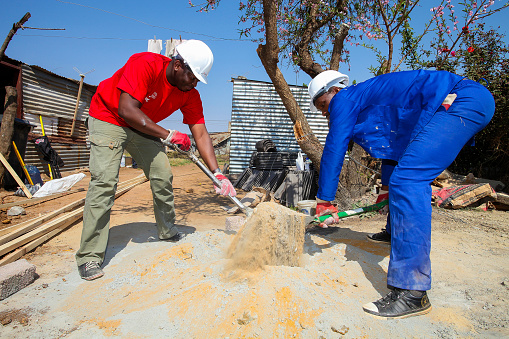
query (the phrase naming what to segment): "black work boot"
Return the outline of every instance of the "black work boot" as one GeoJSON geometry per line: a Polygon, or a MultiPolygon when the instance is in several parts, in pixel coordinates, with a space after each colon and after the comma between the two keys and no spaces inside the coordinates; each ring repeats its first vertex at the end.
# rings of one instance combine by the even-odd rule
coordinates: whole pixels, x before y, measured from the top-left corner
{"type": "Polygon", "coordinates": [[[379,243],[385,243],[390,244],[391,242],[391,235],[387,232],[385,228],[383,228],[381,232],[367,235],[368,240],[379,243]]]}
{"type": "Polygon", "coordinates": [[[394,288],[384,297],[375,302],[369,303],[363,306],[363,310],[368,313],[378,317],[398,319],[396,318],[403,318],[425,314],[431,310],[431,306],[426,291],[414,291],[396,288],[394,288]]]}

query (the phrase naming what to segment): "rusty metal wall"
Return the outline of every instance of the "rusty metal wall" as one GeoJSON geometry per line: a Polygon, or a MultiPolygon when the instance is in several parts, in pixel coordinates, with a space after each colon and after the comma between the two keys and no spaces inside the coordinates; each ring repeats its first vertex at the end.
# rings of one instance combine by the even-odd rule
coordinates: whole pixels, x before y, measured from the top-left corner
{"type": "MultiPolygon", "coordinates": [[[[69,144],[52,142],[51,145],[53,149],[57,152],[64,162],[64,166],[59,168],[61,172],[68,171],[85,167],[88,167],[89,163],[90,152],[86,145],[87,144],[69,144]]],[[[45,162],[42,161],[40,154],[36,151],[35,145],[32,141],[28,141],[25,156],[25,163],[28,165],[33,165],[37,167],[41,173],[46,173],[49,177],[48,167],[45,162]]]]}
{"type": "MultiPolygon", "coordinates": [[[[232,78],[233,90],[231,124],[230,159],[230,173],[239,174],[248,166],[251,155],[256,149],[255,145],[258,140],[270,139],[275,143],[277,150],[287,152],[300,151],[300,147],[295,139],[293,131],[293,124],[279,96],[271,83],[238,78],[232,78]]],[[[322,144],[324,144],[328,131],[327,120],[320,113],[310,112],[309,107],[309,97],[307,88],[299,86],[290,86],[291,91],[308,121],[311,128],[322,144]]]]}
{"type": "MultiPolygon", "coordinates": [[[[79,81],[62,77],[36,66],[22,65],[23,109],[23,119],[28,121],[35,128],[30,132],[36,135],[42,135],[42,131],[39,117],[42,116],[45,134],[51,138],[58,138],[59,142],[50,142],[64,162],[66,166],[60,170],[66,171],[88,166],[89,151],[85,143],[87,139],[87,133],[84,122],[88,114],[90,103],[96,87],[85,83],[82,90],[78,108],[74,134],[70,136],[79,87],[79,81]]],[[[37,166],[40,170],[47,167],[43,165],[32,141],[28,141],[25,162],[37,166]]]]}

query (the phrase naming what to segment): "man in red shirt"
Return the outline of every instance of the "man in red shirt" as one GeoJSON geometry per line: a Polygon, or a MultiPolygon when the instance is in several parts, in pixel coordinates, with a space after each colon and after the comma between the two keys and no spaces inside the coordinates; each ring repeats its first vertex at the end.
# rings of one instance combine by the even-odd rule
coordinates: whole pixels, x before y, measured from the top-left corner
{"type": "Polygon", "coordinates": [[[113,205],[120,164],[124,150],[128,151],[143,170],[150,183],[153,195],[154,209],[159,239],[174,242],[179,241],[183,236],[175,226],[175,215],[171,168],[163,145],[176,145],[184,151],[189,150],[191,143],[188,136],[175,130],[167,130],[157,124],[177,110],[181,111],[184,117],[183,122],[188,124],[201,156],[208,167],[222,183],[221,187],[215,187],[217,194],[236,196],[236,193],[231,183],[219,170],[212,143],[205,125],[201,98],[195,87],[199,81],[207,84],[207,77],[213,63],[213,54],[206,44],[197,40],[190,40],[176,47],[177,55],[172,59],[150,52],[134,54],[129,59],[126,64],[111,77],[101,82],[92,100],[89,112],[88,124],[90,143],[90,165],[91,179],[86,199],[80,248],[76,254],[76,258],[80,275],[84,280],[93,280],[104,275],[101,266],[104,260],[109,234],[110,211],[113,205]]]}

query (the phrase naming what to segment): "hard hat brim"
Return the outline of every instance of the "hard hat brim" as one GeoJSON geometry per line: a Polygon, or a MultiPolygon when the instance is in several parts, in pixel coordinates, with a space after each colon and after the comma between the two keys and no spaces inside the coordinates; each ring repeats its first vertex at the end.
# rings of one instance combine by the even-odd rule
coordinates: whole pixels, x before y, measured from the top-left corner
{"type": "Polygon", "coordinates": [[[199,81],[205,83],[203,84],[207,84],[207,78],[204,76],[196,72],[192,69],[192,71],[195,76],[199,81]]]}

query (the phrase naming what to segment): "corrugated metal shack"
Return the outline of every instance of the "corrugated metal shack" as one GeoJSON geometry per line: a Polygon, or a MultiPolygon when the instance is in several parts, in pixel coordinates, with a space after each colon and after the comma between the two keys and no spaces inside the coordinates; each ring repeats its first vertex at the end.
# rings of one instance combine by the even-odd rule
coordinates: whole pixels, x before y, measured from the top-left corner
{"type": "MultiPolygon", "coordinates": [[[[50,141],[52,146],[64,161],[65,165],[60,171],[68,171],[88,166],[89,160],[89,151],[87,147],[87,133],[84,122],[87,117],[91,99],[97,87],[84,83],[82,89],[77,111],[76,121],[73,136],[70,135],[76,106],[80,81],[63,77],[37,66],[29,66],[20,61],[5,57],[0,63],[0,76],[2,89],[6,86],[13,86],[17,88],[18,94],[18,108],[16,116],[29,130],[28,135],[23,138],[12,137],[13,139],[26,141],[26,146],[19,144],[17,146],[27,165],[34,165],[43,173],[49,174],[48,167],[36,150],[33,140],[42,135],[40,116],[44,125],[44,130],[50,141]]],[[[9,161],[14,167],[18,166],[16,157],[9,157],[9,161]]],[[[25,177],[19,166],[19,171],[15,168],[20,176],[25,177]]],[[[5,89],[2,94],[2,101],[5,94],[5,89]]]]}
{"type": "Polygon", "coordinates": [[[66,171],[89,166],[89,150],[87,146],[87,134],[84,121],[88,115],[88,111],[92,97],[97,87],[84,83],[82,90],[77,112],[74,134],[71,137],[71,131],[79,88],[79,81],[59,76],[38,66],[31,66],[22,64],[22,81],[23,109],[21,118],[29,122],[34,127],[29,134],[25,157],[25,163],[37,166],[41,172],[48,173],[48,168],[43,163],[32,140],[42,135],[40,116],[42,116],[44,130],[50,141],[52,146],[66,164],[61,170],[66,171]]]}
{"type": "MultiPolygon", "coordinates": [[[[252,154],[256,149],[256,142],[265,139],[272,139],[278,151],[287,152],[296,152],[301,150],[295,138],[293,131],[293,125],[283,104],[272,83],[250,80],[243,77],[232,78],[233,86],[230,150],[230,174],[240,174],[248,165],[252,154]]],[[[311,112],[309,108],[309,97],[307,87],[290,85],[290,89],[306,117],[313,131],[323,145],[328,132],[327,119],[317,112],[311,112]]]]}

